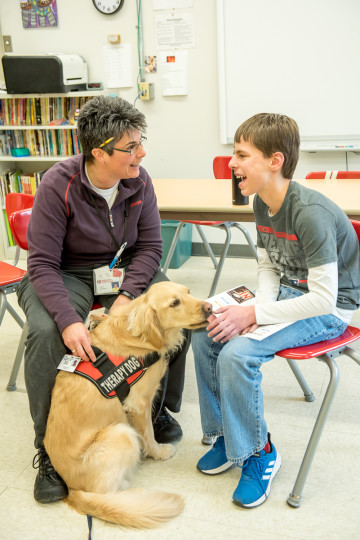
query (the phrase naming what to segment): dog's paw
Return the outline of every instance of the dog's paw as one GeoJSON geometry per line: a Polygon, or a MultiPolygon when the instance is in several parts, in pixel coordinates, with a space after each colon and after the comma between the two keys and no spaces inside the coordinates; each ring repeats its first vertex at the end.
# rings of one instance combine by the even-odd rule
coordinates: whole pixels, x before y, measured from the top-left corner
{"type": "Polygon", "coordinates": [[[152,448],[148,455],[154,459],[157,460],[166,460],[171,458],[176,452],[176,448],[174,445],[170,444],[157,444],[156,446],[152,448]]]}

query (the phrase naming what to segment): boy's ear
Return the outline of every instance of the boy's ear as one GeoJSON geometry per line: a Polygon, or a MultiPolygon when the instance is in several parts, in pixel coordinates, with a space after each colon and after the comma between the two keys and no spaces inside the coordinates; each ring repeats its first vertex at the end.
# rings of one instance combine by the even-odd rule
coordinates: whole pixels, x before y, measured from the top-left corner
{"type": "Polygon", "coordinates": [[[284,163],[284,156],[282,152],[274,152],[271,157],[271,161],[270,165],[271,169],[275,172],[276,170],[281,169],[284,163]]]}

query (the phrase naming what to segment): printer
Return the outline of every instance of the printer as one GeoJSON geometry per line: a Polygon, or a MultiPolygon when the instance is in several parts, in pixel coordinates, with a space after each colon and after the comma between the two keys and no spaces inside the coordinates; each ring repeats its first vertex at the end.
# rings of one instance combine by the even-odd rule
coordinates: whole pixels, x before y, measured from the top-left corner
{"type": "Polygon", "coordinates": [[[21,56],[14,54],[6,54],[2,57],[2,61],[7,93],[12,94],[49,93],[62,93],[73,91],[86,90],[88,79],[86,62],[78,55],[66,54],[57,54],[48,53],[40,55],[25,55],[21,56]]]}

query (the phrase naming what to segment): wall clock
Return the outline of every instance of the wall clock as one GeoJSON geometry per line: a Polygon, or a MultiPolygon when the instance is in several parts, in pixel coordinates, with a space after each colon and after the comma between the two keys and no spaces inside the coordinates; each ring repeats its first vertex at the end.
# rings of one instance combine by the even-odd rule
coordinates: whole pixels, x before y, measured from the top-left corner
{"type": "Polygon", "coordinates": [[[107,15],[111,15],[119,11],[123,6],[125,0],[92,0],[93,3],[97,10],[103,14],[107,15]]]}

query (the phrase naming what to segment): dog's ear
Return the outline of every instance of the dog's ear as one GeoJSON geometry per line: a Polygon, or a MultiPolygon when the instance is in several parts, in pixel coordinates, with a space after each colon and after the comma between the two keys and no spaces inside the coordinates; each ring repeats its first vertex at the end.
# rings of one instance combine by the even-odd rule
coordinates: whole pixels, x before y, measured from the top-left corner
{"type": "Polygon", "coordinates": [[[144,302],[141,304],[137,304],[131,311],[128,317],[128,329],[134,337],[139,337],[144,341],[148,341],[153,345],[155,349],[159,349],[164,345],[163,336],[161,331],[158,317],[155,310],[144,302]]]}

